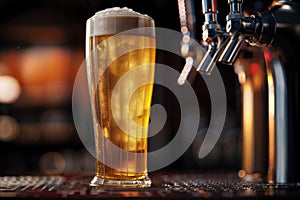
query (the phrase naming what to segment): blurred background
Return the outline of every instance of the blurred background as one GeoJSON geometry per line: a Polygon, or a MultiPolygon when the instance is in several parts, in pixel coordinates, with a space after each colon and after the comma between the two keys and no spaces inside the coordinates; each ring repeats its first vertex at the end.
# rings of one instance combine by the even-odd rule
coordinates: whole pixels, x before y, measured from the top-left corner
{"type": "MultiPolygon", "coordinates": [[[[96,11],[115,6],[121,7],[125,6],[142,13],[150,15],[155,21],[156,26],[180,31],[178,5],[176,0],[76,0],[26,0],[22,1],[12,0],[0,0],[0,175],[31,173],[59,174],[76,172],[80,171],[93,172],[94,168],[94,159],[84,148],[75,129],[72,116],[72,94],[73,84],[77,71],[84,60],[85,36],[85,23],[96,11]]],[[[238,80],[232,68],[226,67],[220,67],[226,90],[228,107],[225,125],[221,137],[212,151],[205,158],[199,159],[197,155],[210,120],[210,101],[206,86],[201,77],[197,76],[192,86],[200,100],[201,121],[196,139],[184,155],[163,170],[240,170],[241,161],[240,94],[238,80]]],[[[149,139],[149,151],[160,148],[171,140],[178,127],[180,120],[180,110],[173,94],[162,86],[154,86],[153,103],[159,103],[164,106],[168,114],[167,122],[163,129],[156,136],[149,139]]],[[[182,58],[166,52],[157,52],[157,62],[165,64],[181,72],[184,63],[182,58]]],[[[197,40],[201,38],[203,19],[200,0],[194,0],[193,4],[194,16],[194,36],[197,40]]],[[[218,1],[219,7],[219,21],[224,28],[225,17],[228,13],[227,1],[218,1]]],[[[244,6],[251,6],[258,10],[267,5],[267,1],[254,0],[256,1],[245,1],[244,6]]]]}

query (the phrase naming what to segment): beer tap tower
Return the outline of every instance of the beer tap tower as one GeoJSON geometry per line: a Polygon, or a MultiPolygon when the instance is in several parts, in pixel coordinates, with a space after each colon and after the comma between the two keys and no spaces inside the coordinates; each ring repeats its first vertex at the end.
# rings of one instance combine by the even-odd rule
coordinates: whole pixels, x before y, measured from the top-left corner
{"type": "MultiPolygon", "coordinates": [[[[271,183],[287,183],[299,181],[299,161],[297,160],[299,155],[299,145],[296,144],[299,139],[300,130],[299,129],[299,67],[299,57],[297,57],[297,48],[300,44],[300,8],[299,3],[291,1],[274,1],[270,7],[264,11],[255,13],[250,16],[245,16],[243,12],[243,0],[228,0],[230,11],[226,18],[227,21],[225,31],[218,22],[218,9],[216,0],[202,0],[202,9],[205,19],[202,29],[202,38],[207,50],[199,64],[196,68],[198,72],[205,74],[210,74],[218,63],[234,66],[244,66],[241,59],[238,63],[241,50],[254,48],[259,49],[264,60],[263,74],[266,81],[266,103],[264,103],[254,95],[251,96],[252,100],[247,102],[246,95],[246,91],[242,84],[242,119],[243,144],[242,169],[244,177],[255,177],[254,174],[259,174],[271,183]],[[251,109],[249,113],[249,107],[254,108],[259,104],[266,112],[266,116],[260,116],[251,109]],[[261,134],[266,134],[266,142],[260,142],[261,134]],[[263,126],[258,136],[254,127],[263,126]],[[259,163],[266,163],[266,169],[258,167],[259,163]],[[261,152],[256,149],[265,150],[268,152],[261,152]]],[[[241,69],[244,74],[244,79],[252,79],[250,77],[245,76],[245,70],[241,69]]],[[[250,89],[251,94],[256,93],[250,89]]]]}

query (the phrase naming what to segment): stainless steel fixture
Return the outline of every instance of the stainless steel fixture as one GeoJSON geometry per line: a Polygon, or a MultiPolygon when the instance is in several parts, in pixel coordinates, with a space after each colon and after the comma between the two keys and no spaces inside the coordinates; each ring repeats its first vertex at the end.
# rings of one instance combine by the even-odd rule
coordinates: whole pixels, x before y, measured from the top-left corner
{"type": "Polygon", "coordinates": [[[216,0],[202,0],[202,9],[205,19],[202,29],[202,42],[207,50],[200,63],[196,68],[199,73],[210,74],[218,63],[233,66],[241,84],[242,100],[242,123],[243,141],[242,170],[239,175],[249,180],[263,179],[269,182],[282,183],[299,182],[299,146],[299,125],[300,121],[299,114],[299,67],[300,57],[297,49],[300,44],[300,6],[299,1],[274,1],[264,10],[257,11],[251,10],[243,11],[243,0],[228,0],[230,11],[226,18],[226,26],[224,30],[218,22],[218,9],[216,0]]]}

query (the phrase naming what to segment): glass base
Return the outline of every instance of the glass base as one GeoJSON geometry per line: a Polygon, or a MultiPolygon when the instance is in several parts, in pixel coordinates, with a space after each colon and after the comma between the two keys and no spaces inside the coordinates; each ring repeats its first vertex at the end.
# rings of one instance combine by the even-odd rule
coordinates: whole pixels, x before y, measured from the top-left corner
{"type": "Polygon", "coordinates": [[[146,176],[140,179],[132,180],[110,180],[101,178],[97,176],[95,176],[92,180],[90,184],[90,186],[97,186],[108,187],[127,188],[143,188],[150,187],[152,182],[151,181],[147,174],[146,176]]]}

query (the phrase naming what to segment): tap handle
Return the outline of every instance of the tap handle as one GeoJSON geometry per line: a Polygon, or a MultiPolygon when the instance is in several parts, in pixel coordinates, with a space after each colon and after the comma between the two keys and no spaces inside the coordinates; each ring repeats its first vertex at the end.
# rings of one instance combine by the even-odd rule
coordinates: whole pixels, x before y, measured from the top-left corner
{"type": "Polygon", "coordinates": [[[230,11],[232,14],[235,13],[242,13],[242,6],[243,0],[228,0],[228,3],[230,7],[230,11]]]}
{"type": "Polygon", "coordinates": [[[209,24],[213,23],[217,23],[217,16],[218,12],[217,7],[217,1],[215,0],[202,0],[202,11],[205,17],[205,23],[209,24]]]}

